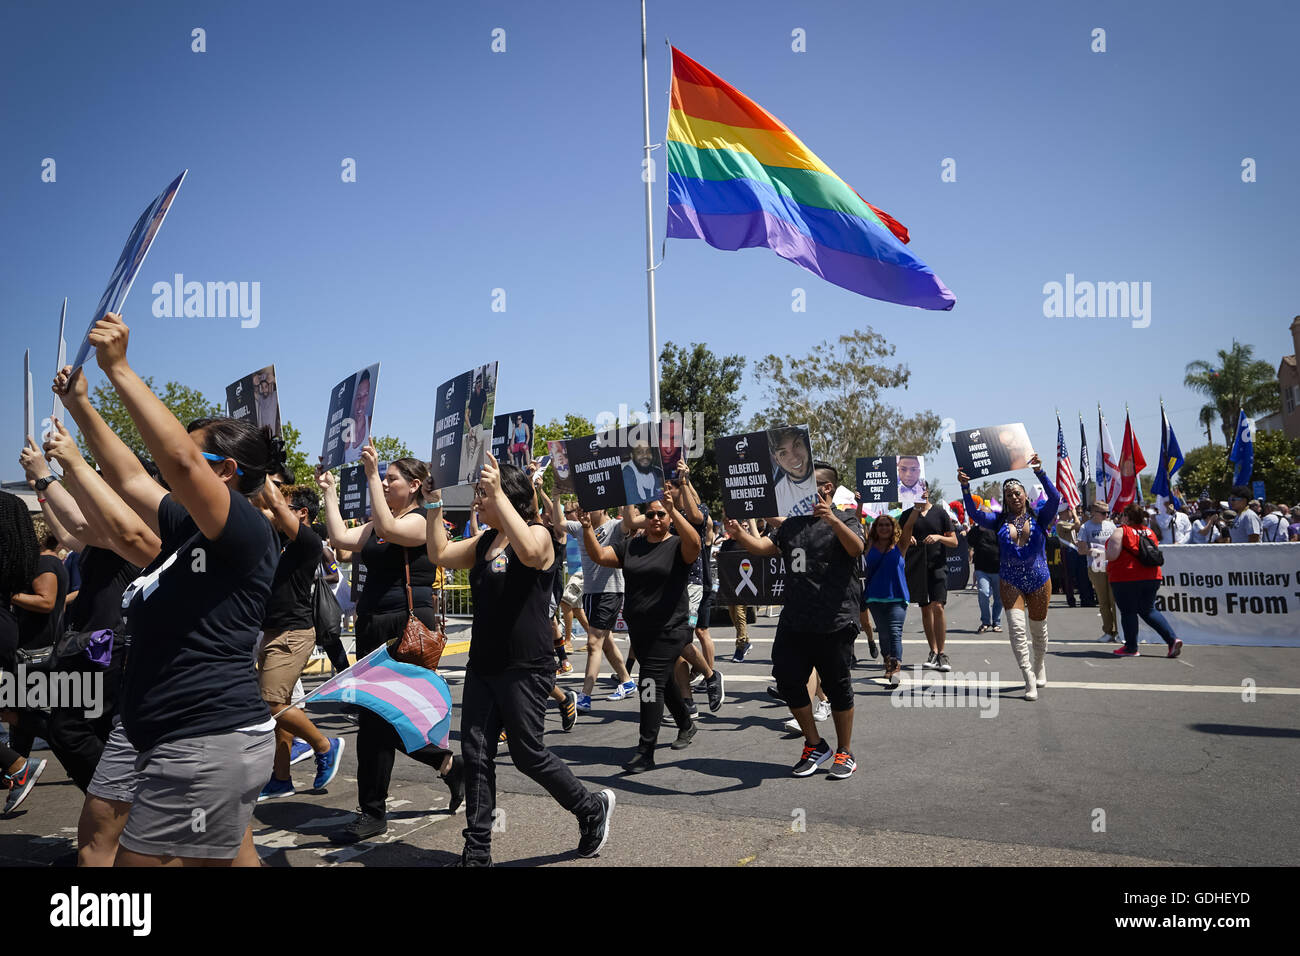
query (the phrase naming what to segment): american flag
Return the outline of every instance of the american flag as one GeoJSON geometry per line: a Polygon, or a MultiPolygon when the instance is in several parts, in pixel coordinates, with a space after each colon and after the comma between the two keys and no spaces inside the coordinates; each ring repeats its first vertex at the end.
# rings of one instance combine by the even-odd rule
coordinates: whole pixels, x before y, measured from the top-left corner
{"type": "Polygon", "coordinates": [[[1080,504],[1080,498],[1078,488],[1073,474],[1071,461],[1064,440],[1063,430],[1058,415],[1057,467],[1056,474],[1056,484],[1063,502],[1072,508],[1078,508],[1080,504]]]}

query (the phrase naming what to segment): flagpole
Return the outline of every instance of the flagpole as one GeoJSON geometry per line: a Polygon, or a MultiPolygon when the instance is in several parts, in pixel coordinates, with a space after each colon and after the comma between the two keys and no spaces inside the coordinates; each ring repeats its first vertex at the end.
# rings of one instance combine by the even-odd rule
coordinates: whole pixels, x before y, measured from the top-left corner
{"type": "Polygon", "coordinates": [[[651,163],[650,121],[649,114],[646,9],[645,0],[641,0],[641,26],[643,82],[644,158],[642,174],[645,191],[646,262],[651,409],[652,421],[658,424],[660,417],[660,386],[658,360],[653,249],[653,209],[651,163]]]}

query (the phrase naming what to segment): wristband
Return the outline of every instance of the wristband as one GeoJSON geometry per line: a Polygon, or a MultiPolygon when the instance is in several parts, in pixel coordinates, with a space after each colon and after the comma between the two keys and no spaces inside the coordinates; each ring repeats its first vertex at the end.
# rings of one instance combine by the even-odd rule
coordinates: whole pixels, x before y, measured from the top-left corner
{"type": "Polygon", "coordinates": [[[422,507],[427,511],[435,510],[441,508],[444,503],[440,500],[437,501],[424,503],[422,507]]]}
{"type": "Polygon", "coordinates": [[[37,500],[39,504],[45,504],[47,499],[38,495],[37,500]]]}

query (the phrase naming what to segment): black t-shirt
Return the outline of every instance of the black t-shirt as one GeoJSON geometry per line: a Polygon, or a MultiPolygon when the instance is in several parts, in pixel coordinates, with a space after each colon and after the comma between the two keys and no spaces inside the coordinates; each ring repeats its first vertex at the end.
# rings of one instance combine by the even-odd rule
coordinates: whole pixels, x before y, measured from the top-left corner
{"type": "Polygon", "coordinates": [[[373,530],[353,562],[364,565],[364,580],[357,603],[357,614],[362,615],[403,611],[407,609],[405,566],[409,559],[413,607],[434,607],[432,587],[436,580],[437,567],[429,560],[425,546],[405,547],[383,541],[373,530]]]}
{"type": "Polygon", "coordinates": [[[999,543],[995,533],[978,525],[972,525],[967,532],[967,540],[972,549],[974,557],[974,566],[976,571],[991,574],[998,574],[1000,567],[999,543]]]}
{"type": "Polygon", "coordinates": [[[67,609],[67,628],[76,632],[104,630],[120,631],[122,617],[121,602],[123,591],[142,570],[111,550],[88,546],[80,553],[80,573],[82,584],[78,597],[67,609]]]}
{"type": "MultiPolygon", "coordinates": [[[[932,505],[923,516],[918,510],[912,533],[917,543],[908,549],[906,557],[906,570],[910,580],[912,575],[918,573],[924,568],[934,570],[946,566],[946,561],[943,544],[936,542],[926,545],[923,540],[930,534],[946,535],[954,531],[955,527],[951,518],[943,508],[936,505],[932,505]]],[[[900,527],[905,525],[912,511],[917,510],[912,507],[898,517],[900,527]]]]}
{"type": "Polygon", "coordinates": [[[63,561],[54,555],[39,554],[35,578],[47,573],[55,574],[57,584],[56,602],[49,613],[41,613],[19,608],[17,612],[19,631],[18,646],[23,649],[45,648],[54,645],[62,635],[62,621],[69,580],[63,561]]]}
{"type": "Polygon", "coordinates": [[[143,576],[134,580],[124,596],[131,643],[124,682],[121,712],[124,728],[132,745],[142,752],[166,741],[230,732],[266,722],[271,714],[261,696],[254,666],[254,654],[280,551],[272,526],[247,499],[232,488],[227,522],[217,540],[206,540],[189,514],[169,493],[157,509],[162,551],[143,576]]]}
{"type": "Polygon", "coordinates": [[[527,670],[553,672],[555,663],[549,607],[554,579],[560,567],[555,561],[547,570],[539,570],[522,563],[511,546],[490,560],[486,557],[498,534],[494,528],[482,534],[476,545],[476,562],[469,575],[474,610],[468,666],[478,674],[493,675],[508,670],[527,670]]]}
{"type": "Polygon", "coordinates": [[[687,586],[692,566],[684,561],[681,551],[682,539],[676,535],[670,535],[655,545],[643,534],[630,539],[620,538],[611,545],[621,564],[624,574],[623,616],[631,635],[652,637],[658,634],[689,626],[689,601],[687,586]]]}
{"type": "Polygon", "coordinates": [[[323,543],[314,530],[302,523],[295,538],[291,542],[282,536],[283,547],[276,569],[262,630],[309,629],[315,625],[311,595],[312,585],[323,554],[323,543]]]}
{"type": "MultiPolygon", "coordinates": [[[[860,559],[849,554],[826,522],[811,515],[788,517],[771,536],[779,548],[785,563],[787,596],[778,625],[800,631],[830,633],[859,626],[861,582],[858,576],[860,559]]],[[[835,511],[834,515],[862,539],[863,531],[856,513],[835,511]]]]}

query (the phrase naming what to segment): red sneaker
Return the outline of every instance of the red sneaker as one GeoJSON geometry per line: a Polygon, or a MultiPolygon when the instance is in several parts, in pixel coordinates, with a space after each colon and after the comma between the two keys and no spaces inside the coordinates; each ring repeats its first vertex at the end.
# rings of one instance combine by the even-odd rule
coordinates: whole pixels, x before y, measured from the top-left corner
{"type": "Polygon", "coordinates": [[[1167,655],[1168,658],[1176,658],[1180,655],[1183,645],[1183,641],[1177,638],[1170,648],[1167,655]]]}
{"type": "Polygon", "coordinates": [[[1139,651],[1136,649],[1130,650],[1125,646],[1121,646],[1113,651],[1113,655],[1123,657],[1136,657],[1141,656],[1139,651]]]}

